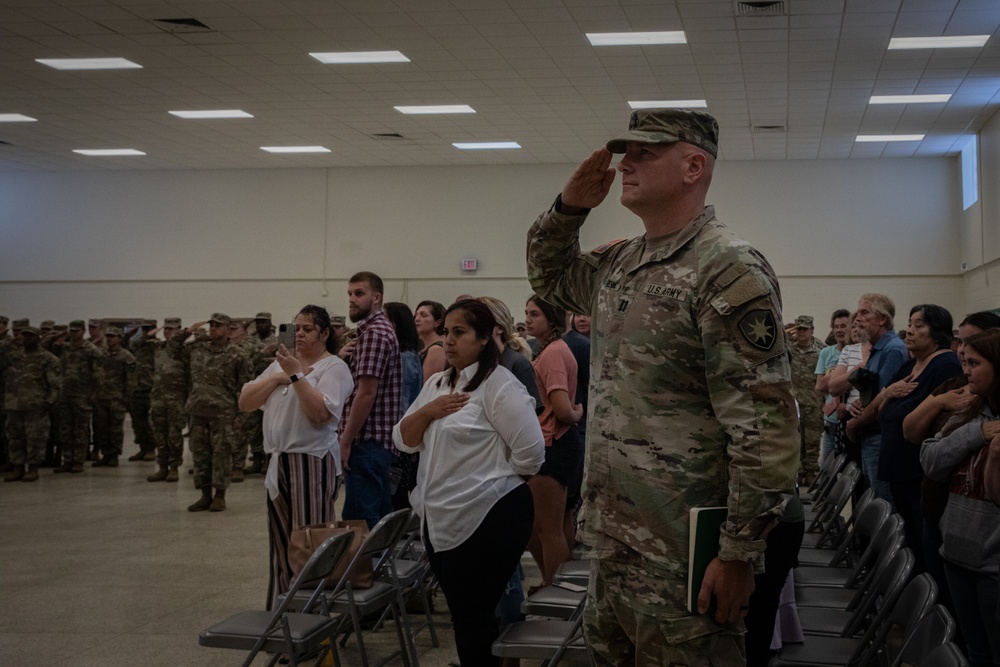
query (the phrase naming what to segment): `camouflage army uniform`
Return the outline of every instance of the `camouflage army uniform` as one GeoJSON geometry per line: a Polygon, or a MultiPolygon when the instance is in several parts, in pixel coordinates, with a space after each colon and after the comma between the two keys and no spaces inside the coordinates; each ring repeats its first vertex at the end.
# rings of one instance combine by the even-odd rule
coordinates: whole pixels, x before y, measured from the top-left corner
{"type": "MultiPolygon", "coordinates": [[[[9,469],[8,442],[6,432],[6,426],[5,397],[5,385],[1,372],[0,374],[0,464],[5,470],[9,469]]],[[[0,352],[12,344],[13,338],[8,330],[0,338],[0,352]]],[[[4,316],[4,325],[8,320],[4,316]]]]}
{"type": "MultiPolygon", "coordinates": [[[[242,468],[247,458],[248,453],[253,454],[255,462],[264,457],[263,442],[263,410],[256,410],[248,413],[241,413],[241,422],[238,434],[237,446],[234,452],[234,468],[238,467],[242,468]]],[[[251,378],[257,378],[275,359],[275,354],[272,349],[268,355],[264,351],[269,346],[277,343],[277,337],[273,333],[265,338],[261,338],[255,333],[250,333],[242,343],[242,347],[248,358],[251,371],[251,378]]]]}
{"type": "Polygon", "coordinates": [[[136,365],[134,356],[124,348],[113,352],[106,350],[100,360],[103,370],[103,379],[94,410],[94,431],[93,435],[95,455],[99,454],[105,457],[117,457],[122,454],[124,439],[124,420],[136,383],[136,365]]]}
{"type": "Polygon", "coordinates": [[[155,370],[155,347],[139,343],[138,340],[145,337],[140,329],[139,336],[132,344],[132,351],[136,364],[136,386],[129,405],[129,410],[136,443],[139,447],[139,454],[154,453],[156,445],[151,424],[151,395],[155,370]]]}
{"type": "Polygon", "coordinates": [[[810,347],[804,350],[797,344],[790,344],[792,376],[792,395],[798,402],[800,417],[800,431],[801,464],[800,474],[806,481],[811,481],[819,471],[819,454],[823,430],[823,417],[822,413],[823,395],[815,390],[816,380],[816,369],[819,353],[823,348],[822,342],[813,337],[810,347]]]}
{"type": "Polygon", "coordinates": [[[137,353],[151,350],[154,358],[154,371],[150,399],[150,422],[156,449],[157,462],[160,468],[179,468],[183,462],[183,431],[188,421],[184,408],[188,397],[189,385],[189,372],[187,356],[182,349],[170,346],[167,342],[144,336],[132,344],[137,353]]]}
{"type": "Polygon", "coordinates": [[[23,348],[12,346],[0,346],[0,375],[5,383],[6,428],[8,433],[10,461],[16,466],[38,466],[44,458],[50,425],[50,409],[58,399],[61,386],[60,361],[51,353],[41,348],[31,353],[25,352],[23,348]]]}
{"type": "Polygon", "coordinates": [[[57,409],[57,414],[63,461],[62,471],[74,467],[80,473],[90,442],[92,413],[99,389],[103,381],[103,369],[100,361],[103,353],[89,341],[83,340],[77,346],[67,342],[53,344],[51,351],[60,359],[62,372],[62,391],[57,409]]]}
{"type": "Polygon", "coordinates": [[[581,255],[577,233],[587,215],[564,215],[552,208],[537,220],[528,233],[528,275],[534,291],[545,300],[592,317],[592,353],[582,537],[594,562],[584,628],[590,647],[613,664],[632,659],[622,652],[634,649],[608,638],[624,630],[662,651],[668,644],[675,664],[703,664],[708,651],[721,658],[711,664],[742,664],[741,627],[717,624],[712,618],[688,613],[686,600],[689,509],[701,506],[729,506],[720,538],[719,558],[762,564],[764,537],[782,513],[798,467],[797,424],[790,393],[790,372],[780,310],[780,295],[772,269],[758,252],[717,221],[711,206],[677,232],[648,243],[644,237],[608,244],[581,255]]]}
{"type": "Polygon", "coordinates": [[[243,354],[228,342],[224,345],[215,345],[209,340],[200,338],[190,345],[184,345],[186,337],[182,331],[168,342],[168,348],[185,358],[189,368],[190,388],[185,410],[190,418],[189,441],[195,468],[194,479],[195,487],[203,490],[212,488],[224,490],[229,487],[232,475],[233,441],[232,432],[234,420],[238,412],[237,402],[242,386],[251,379],[249,365],[243,354]]]}

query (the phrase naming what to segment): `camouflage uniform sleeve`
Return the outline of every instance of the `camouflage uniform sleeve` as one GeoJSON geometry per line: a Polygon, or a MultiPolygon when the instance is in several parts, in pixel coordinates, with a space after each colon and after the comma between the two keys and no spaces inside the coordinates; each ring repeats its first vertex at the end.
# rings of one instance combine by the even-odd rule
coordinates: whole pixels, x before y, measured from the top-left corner
{"type": "Polygon", "coordinates": [[[728,436],[728,516],[720,537],[720,559],[751,561],[761,567],[765,536],[780,518],[794,484],[799,462],[797,419],[791,394],[790,366],[783,333],[778,285],[770,267],[761,256],[759,264],[748,266],[742,262],[720,262],[719,271],[708,283],[708,294],[699,310],[698,317],[706,354],[706,371],[713,410],[728,436]]]}
{"type": "Polygon", "coordinates": [[[557,202],[533,223],[529,230],[527,240],[527,270],[529,281],[534,292],[546,301],[579,313],[590,313],[596,284],[596,274],[599,268],[599,257],[581,252],[579,241],[579,231],[588,215],[569,215],[556,212],[557,202]]]}
{"type": "Polygon", "coordinates": [[[61,366],[58,360],[54,355],[50,355],[45,366],[45,375],[48,391],[48,395],[46,400],[51,406],[58,402],[62,387],[61,366]]]}
{"type": "Polygon", "coordinates": [[[124,393],[124,401],[126,405],[129,405],[134,392],[137,386],[138,382],[137,364],[134,356],[129,353],[128,362],[126,365],[126,371],[124,393]]]}

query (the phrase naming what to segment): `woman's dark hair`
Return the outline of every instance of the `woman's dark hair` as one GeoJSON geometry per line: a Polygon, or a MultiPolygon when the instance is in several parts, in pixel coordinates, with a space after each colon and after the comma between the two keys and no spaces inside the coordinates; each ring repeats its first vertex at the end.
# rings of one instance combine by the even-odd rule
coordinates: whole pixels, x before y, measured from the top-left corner
{"type": "Polygon", "coordinates": [[[326,350],[332,354],[336,354],[338,347],[338,343],[332,329],[330,316],[326,309],[320,306],[310,304],[303,307],[298,313],[304,315],[311,317],[315,326],[319,329],[321,334],[325,330],[328,334],[325,343],[326,350]]]}
{"type": "Polygon", "coordinates": [[[1000,328],[1000,315],[989,311],[980,311],[969,315],[961,322],[959,326],[968,325],[975,326],[983,331],[1000,328]]]}
{"type": "Polygon", "coordinates": [[[953,337],[953,320],[949,311],[943,307],[932,304],[921,304],[911,308],[910,316],[918,312],[922,312],[922,318],[929,328],[931,337],[939,349],[950,348],[953,337]]]}
{"type": "Polygon", "coordinates": [[[952,420],[948,423],[948,427],[943,431],[943,435],[948,435],[958,427],[970,422],[980,414],[985,406],[989,406],[994,415],[1000,410],[1000,329],[992,328],[973,335],[965,340],[966,351],[970,348],[992,365],[994,373],[993,383],[987,392],[976,397],[975,401],[961,414],[961,420],[952,420]]]}
{"type": "Polygon", "coordinates": [[[415,326],[413,313],[406,304],[399,302],[389,302],[384,304],[383,309],[394,328],[401,352],[412,351],[417,352],[422,346],[415,326]]]}
{"type": "Polygon", "coordinates": [[[539,348],[536,357],[540,356],[542,352],[549,344],[562,337],[566,329],[566,310],[560,307],[547,302],[536,295],[531,295],[526,302],[535,304],[549,323],[550,331],[548,337],[544,340],[539,339],[539,348]]]}
{"type": "MultiPolygon", "coordinates": [[[[470,392],[478,388],[481,384],[495,369],[499,363],[501,352],[493,342],[493,332],[497,324],[491,310],[484,304],[474,299],[460,301],[451,305],[445,312],[445,317],[454,312],[461,311],[464,315],[465,321],[474,332],[477,339],[487,341],[479,355],[478,361],[479,365],[475,374],[461,391],[470,392]]],[[[450,385],[454,387],[457,381],[459,372],[455,367],[450,367],[447,377],[450,385]]]]}
{"type": "Polygon", "coordinates": [[[414,311],[418,310],[422,307],[427,307],[432,315],[433,319],[439,323],[435,330],[438,335],[444,335],[444,327],[445,307],[441,303],[430,300],[424,300],[419,303],[414,311]]]}

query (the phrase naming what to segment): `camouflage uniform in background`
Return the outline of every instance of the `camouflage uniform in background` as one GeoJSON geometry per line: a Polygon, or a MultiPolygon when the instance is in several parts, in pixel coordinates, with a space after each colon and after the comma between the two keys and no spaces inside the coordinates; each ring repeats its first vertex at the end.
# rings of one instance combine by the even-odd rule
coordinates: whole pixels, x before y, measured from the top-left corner
{"type": "Polygon", "coordinates": [[[809,483],[816,476],[819,466],[819,455],[823,430],[823,420],[822,409],[824,396],[815,390],[816,380],[816,369],[819,353],[824,347],[814,336],[808,349],[804,349],[797,344],[790,344],[792,376],[792,393],[798,403],[800,416],[799,430],[800,434],[801,461],[800,476],[809,483]]]}
{"type": "MultiPolygon", "coordinates": [[[[184,407],[187,400],[190,381],[187,357],[183,350],[148,336],[144,336],[133,344],[136,350],[152,350],[154,361],[154,374],[150,397],[151,403],[150,416],[152,431],[156,448],[156,459],[159,467],[176,470],[183,464],[183,431],[188,422],[184,407]]],[[[169,324],[174,320],[179,327],[181,321],[168,318],[164,324],[169,324]]],[[[184,333],[177,333],[177,337],[184,337],[184,333]]]]}
{"type": "Polygon", "coordinates": [[[190,387],[185,409],[190,418],[189,442],[195,466],[194,479],[195,487],[199,489],[213,488],[223,490],[229,487],[232,475],[233,443],[233,424],[238,411],[238,397],[243,385],[251,379],[248,361],[242,353],[227,341],[222,345],[216,345],[206,337],[199,336],[192,345],[185,345],[186,336],[183,331],[168,342],[168,348],[175,354],[186,360],[189,369],[190,387]]]}
{"type": "Polygon", "coordinates": [[[129,410],[136,443],[139,447],[139,453],[134,460],[139,460],[145,457],[148,461],[155,452],[156,444],[153,434],[151,422],[151,395],[155,370],[155,347],[138,343],[145,336],[141,329],[132,343],[131,351],[135,357],[136,367],[136,386],[129,405],[129,410]]]}
{"type": "Polygon", "coordinates": [[[77,344],[69,342],[53,342],[51,351],[61,360],[63,386],[57,410],[63,464],[55,470],[61,472],[81,472],[90,442],[91,419],[98,392],[103,382],[103,371],[101,363],[102,352],[89,341],[84,340],[77,344]]]}
{"type": "MultiPolygon", "coordinates": [[[[264,460],[263,439],[263,410],[256,410],[248,413],[240,413],[241,421],[238,436],[238,444],[234,453],[233,467],[243,468],[249,452],[254,458],[254,472],[265,472],[257,463],[264,460]]],[[[251,379],[259,376],[275,359],[275,351],[268,346],[277,345],[277,336],[273,333],[265,338],[261,338],[254,332],[246,337],[242,344],[243,349],[247,356],[251,371],[251,379]]]]}
{"type": "Polygon", "coordinates": [[[115,459],[123,453],[124,433],[123,425],[126,413],[136,385],[136,364],[134,356],[122,347],[113,352],[106,348],[101,360],[103,371],[103,379],[94,410],[94,431],[93,435],[95,458],[98,454],[102,456],[105,463],[115,459]]]}
{"type": "Polygon", "coordinates": [[[0,350],[0,375],[5,383],[4,403],[6,412],[6,428],[8,432],[10,461],[15,466],[37,467],[45,457],[45,447],[49,436],[50,420],[50,409],[58,400],[61,386],[60,363],[54,355],[40,347],[34,352],[26,352],[23,348],[10,345],[1,345],[0,350]]]}
{"type": "MultiPolygon", "coordinates": [[[[0,375],[0,464],[6,472],[10,463],[8,452],[8,443],[5,424],[6,416],[4,398],[5,390],[4,381],[1,373],[0,375]]],[[[0,351],[4,350],[13,340],[9,331],[4,331],[0,338],[0,351]]],[[[5,316],[0,316],[0,322],[4,326],[8,325],[9,319],[5,316]]]]}
{"type": "MultiPolygon", "coordinates": [[[[528,231],[528,275],[534,291],[547,301],[592,317],[591,381],[581,536],[594,563],[585,621],[589,645],[614,665],[628,658],[623,645],[607,643],[608,633],[626,632],[642,646],[671,647],[670,658],[680,664],[703,664],[711,652],[714,664],[743,664],[741,628],[686,611],[689,509],[701,506],[729,506],[721,532],[719,558],[763,564],[764,536],[780,518],[798,469],[797,424],[790,392],[790,374],[776,278],[764,257],[717,221],[710,206],[681,230],[648,243],[643,236],[580,253],[578,231],[587,215],[568,215],[549,210],[528,231]]],[[[639,655],[636,665],[652,657],[639,655]]]]}

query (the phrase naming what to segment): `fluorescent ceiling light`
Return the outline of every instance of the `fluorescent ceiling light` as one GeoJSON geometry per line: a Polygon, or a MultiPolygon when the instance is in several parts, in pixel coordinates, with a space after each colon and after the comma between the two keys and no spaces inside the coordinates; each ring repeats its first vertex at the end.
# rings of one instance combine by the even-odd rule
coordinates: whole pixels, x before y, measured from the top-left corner
{"type": "Polygon", "coordinates": [[[253,118],[253,115],[241,110],[234,109],[232,110],[189,110],[169,111],[168,113],[175,116],[187,119],[209,119],[232,118],[253,118]]]}
{"type": "Polygon", "coordinates": [[[629,32],[607,33],[586,33],[587,38],[593,46],[636,45],[671,44],[687,44],[685,31],[662,31],[660,32],[629,32]]]}
{"type": "Polygon", "coordinates": [[[430,114],[462,114],[477,113],[470,105],[425,105],[421,106],[395,106],[394,108],[401,113],[409,115],[430,114]]]}
{"type": "Polygon", "coordinates": [[[135,149],[128,148],[126,149],[75,149],[73,152],[84,155],[91,156],[139,156],[146,155],[146,153],[135,149]]]}
{"type": "Polygon", "coordinates": [[[36,59],[36,62],[60,70],[97,70],[120,69],[132,69],[143,68],[138,64],[123,58],[68,58],[66,59],[36,59]]]}
{"type": "Polygon", "coordinates": [[[984,46],[991,35],[965,35],[963,36],[919,37],[901,38],[891,38],[888,48],[889,50],[908,49],[953,48],[971,48],[984,46]]]}
{"type": "Polygon", "coordinates": [[[37,119],[22,114],[12,113],[8,113],[6,114],[0,114],[0,122],[36,122],[37,119]]]}
{"type": "Polygon", "coordinates": [[[410,62],[410,59],[398,51],[366,51],[362,52],[321,52],[309,53],[310,56],[324,64],[354,64],[377,63],[410,62]]]}
{"type": "Polygon", "coordinates": [[[914,95],[872,95],[869,102],[871,104],[904,104],[927,103],[945,103],[950,100],[951,94],[918,94],[914,95]]]}
{"type": "Polygon", "coordinates": [[[707,108],[707,101],[703,99],[692,99],[688,100],[662,100],[640,101],[629,101],[628,104],[631,109],[674,108],[707,108]]]}
{"type": "Polygon", "coordinates": [[[518,149],[522,147],[516,142],[458,142],[451,144],[455,147],[462,150],[504,149],[518,149]]]}
{"type": "Polygon", "coordinates": [[[857,142],[894,142],[917,141],[924,140],[925,134],[901,134],[899,135],[859,135],[855,138],[857,142]]]}
{"type": "Polygon", "coordinates": [[[276,153],[327,153],[331,152],[330,149],[320,146],[262,146],[261,149],[267,152],[276,153]]]}

